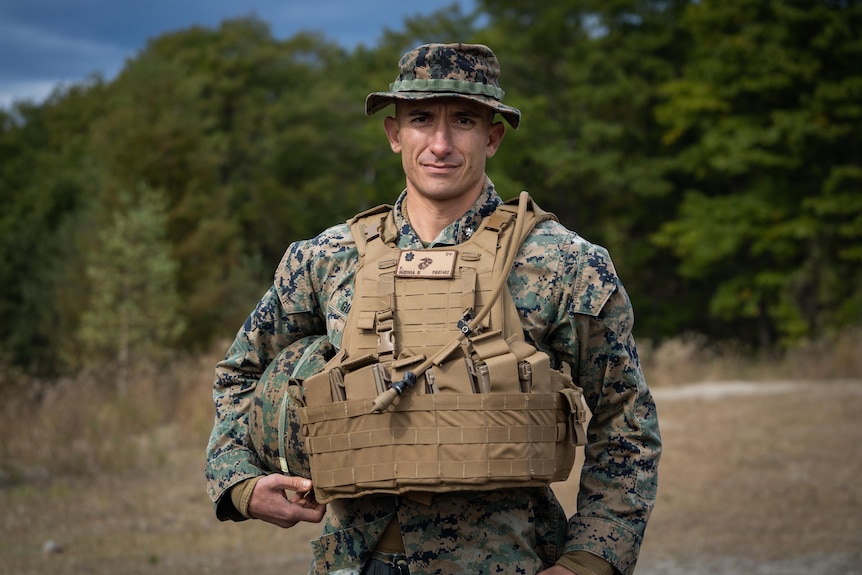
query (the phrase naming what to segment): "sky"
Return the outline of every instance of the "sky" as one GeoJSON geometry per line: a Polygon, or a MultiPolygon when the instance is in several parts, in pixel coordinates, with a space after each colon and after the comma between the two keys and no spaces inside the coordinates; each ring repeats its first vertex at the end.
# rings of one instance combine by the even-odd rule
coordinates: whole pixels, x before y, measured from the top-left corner
{"type": "Polygon", "coordinates": [[[326,39],[350,49],[361,43],[369,46],[376,43],[385,28],[399,30],[407,17],[428,14],[457,3],[465,13],[474,7],[474,0],[150,0],[143,1],[107,0],[0,0],[0,107],[7,107],[15,100],[31,99],[40,102],[58,85],[78,83],[93,73],[99,73],[108,81],[122,69],[125,62],[144,48],[148,39],[173,31],[196,25],[214,27],[227,18],[254,15],[270,25],[273,35],[280,40],[303,30],[322,32],[326,39]]]}

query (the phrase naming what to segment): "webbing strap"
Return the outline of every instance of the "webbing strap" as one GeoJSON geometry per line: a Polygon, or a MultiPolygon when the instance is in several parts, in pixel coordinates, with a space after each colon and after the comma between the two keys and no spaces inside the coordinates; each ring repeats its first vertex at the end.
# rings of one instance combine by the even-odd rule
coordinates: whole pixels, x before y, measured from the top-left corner
{"type": "Polygon", "coordinates": [[[377,214],[381,215],[378,221],[382,223],[387,213],[393,208],[388,205],[380,205],[357,215],[346,222],[350,226],[355,244],[360,257],[364,256],[367,241],[379,234],[379,231],[383,226],[374,226],[373,223],[369,224],[362,223],[361,220],[366,219],[370,222],[375,221],[370,217],[377,214]]]}
{"type": "Polygon", "coordinates": [[[407,412],[441,412],[445,413],[479,411],[529,412],[535,410],[549,410],[569,408],[559,393],[506,393],[472,394],[441,393],[422,395],[404,395],[397,404],[393,406],[386,417],[365,418],[360,416],[367,415],[373,402],[371,398],[326,403],[305,407],[303,414],[303,423],[314,424],[341,419],[356,419],[364,424],[391,427],[391,423],[386,423],[390,417],[394,417],[407,412]]]}
{"type": "Polygon", "coordinates": [[[279,412],[278,421],[278,437],[279,461],[280,471],[285,474],[289,475],[290,473],[287,462],[286,445],[288,443],[285,426],[287,418],[287,410],[290,397],[289,391],[285,390],[279,412]]]}
{"type": "Polygon", "coordinates": [[[461,267],[462,279],[462,288],[461,305],[463,316],[474,311],[477,305],[476,291],[477,273],[475,269],[470,267],[461,267]]]}
{"type": "Polygon", "coordinates": [[[378,337],[377,349],[379,361],[384,362],[391,360],[394,355],[396,345],[395,338],[395,322],[394,318],[395,302],[395,280],[394,273],[381,273],[378,277],[378,310],[376,314],[375,324],[378,337]]]}
{"type": "Polygon", "coordinates": [[[525,443],[556,443],[558,436],[558,426],[553,420],[557,410],[547,410],[552,422],[545,425],[535,424],[497,426],[491,425],[478,425],[474,426],[460,425],[448,428],[434,427],[406,427],[358,431],[329,436],[309,438],[309,453],[314,455],[394,445],[418,446],[427,445],[471,445],[525,443]]]}
{"type": "Polygon", "coordinates": [[[342,486],[363,485],[399,480],[415,480],[414,486],[419,487],[424,484],[438,484],[444,481],[448,484],[461,480],[469,484],[482,484],[486,478],[505,477],[510,481],[521,476],[525,479],[547,476],[553,473],[558,463],[555,457],[546,458],[510,459],[499,461],[480,460],[476,461],[411,461],[376,463],[317,472],[314,485],[323,489],[342,486]]]}
{"type": "Polygon", "coordinates": [[[513,213],[502,210],[498,210],[483,220],[483,225],[485,228],[498,233],[505,229],[514,216],[513,213]]]}

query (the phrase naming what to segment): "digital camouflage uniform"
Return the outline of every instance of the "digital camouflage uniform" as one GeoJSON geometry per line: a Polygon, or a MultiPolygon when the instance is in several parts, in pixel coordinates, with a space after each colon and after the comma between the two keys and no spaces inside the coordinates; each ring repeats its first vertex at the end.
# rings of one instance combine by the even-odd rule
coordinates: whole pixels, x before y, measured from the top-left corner
{"type": "MultiPolygon", "coordinates": [[[[412,575],[444,573],[534,573],[548,567],[563,553],[582,549],[604,558],[623,574],[632,573],[656,492],[658,463],[661,446],[655,407],[641,371],[632,334],[633,315],[630,302],[606,251],[552,221],[539,223],[522,246],[507,282],[529,342],[550,355],[555,368],[566,362],[592,413],[578,497],[578,512],[567,521],[550,487],[436,494],[427,499],[420,496],[375,496],[330,502],[323,536],[312,543],[315,559],[311,573],[358,574],[389,520],[397,513],[412,575]]],[[[314,239],[291,244],[276,273],[274,284],[242,327],[224,360],[218,364],[214,389],[216,419],[207,455],[208,490],[220,519],[242,520],[227,494],[231,485],[268,472],[249,440],[248,416],[258,379],[279,352],[301,338],[324,333],[338,349],[351,301],[358,254],[346,224],[327,229],[314,239]]],[[[476,204],[465,215],[444,229],[430,247],[460,244],[502,201],[488,180],[476,204]]],[[[423,249],[423,244],[403,215],[404,192],[393,207],[400,249],[423,249]]],[[[302,467],[301,454],[291,456],[294,465],[302,467]]]]}

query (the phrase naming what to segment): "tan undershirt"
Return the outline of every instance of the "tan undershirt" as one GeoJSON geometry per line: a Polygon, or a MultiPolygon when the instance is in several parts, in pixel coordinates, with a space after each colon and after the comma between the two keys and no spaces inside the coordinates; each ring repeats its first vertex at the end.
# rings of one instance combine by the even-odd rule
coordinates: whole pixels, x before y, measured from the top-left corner
{"type": "Polygon", "coordinates": [[[384,531],[374,550],[381,553],[392,554],[405,553],[405,549],[402,536],[400,529],[400,524],[396,515],[390,522],[384,531]]]}
{"type": "MultiPolygon", "coordinates": [[[[400,529],[400,523],[396,514],[387,526],[376,546],[375,551],[388,554],[405,553],[405,549],[400,529]]],[[[425,505],[430,505],[433,499],[433,494],[429,492],[410,492],[404,495],[413,501],[421,503],[425,505]]]]}

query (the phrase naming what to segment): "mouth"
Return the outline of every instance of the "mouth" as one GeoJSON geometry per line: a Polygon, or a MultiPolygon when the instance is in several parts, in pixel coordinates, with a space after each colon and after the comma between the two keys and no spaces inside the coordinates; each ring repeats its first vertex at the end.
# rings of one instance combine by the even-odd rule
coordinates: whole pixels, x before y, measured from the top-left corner
{"type": "Polygon", "coordinates": [[[432,173],[439,173],[441,174],[450,172],[458,168],[458,165],[448,164],[424,164],[425,169],[432,173]]]}

